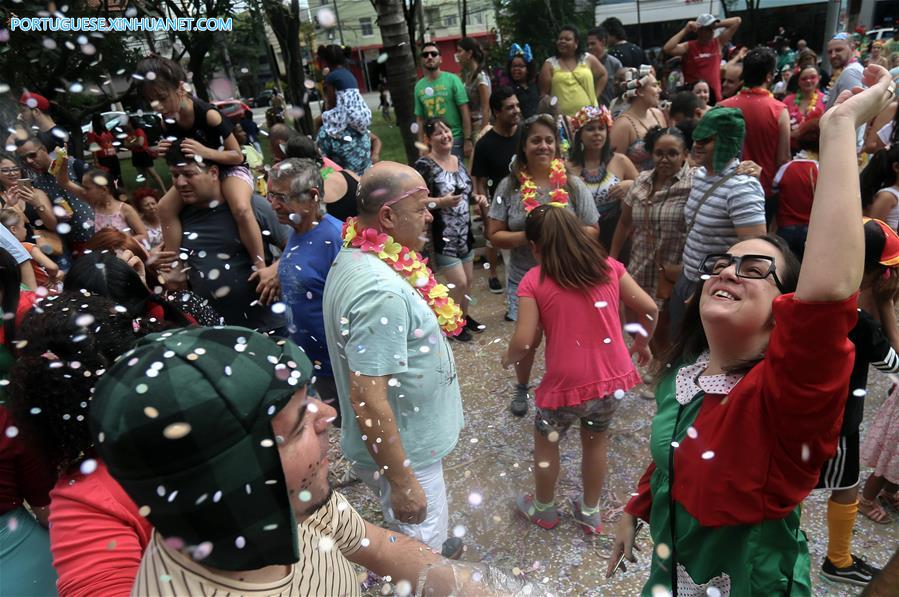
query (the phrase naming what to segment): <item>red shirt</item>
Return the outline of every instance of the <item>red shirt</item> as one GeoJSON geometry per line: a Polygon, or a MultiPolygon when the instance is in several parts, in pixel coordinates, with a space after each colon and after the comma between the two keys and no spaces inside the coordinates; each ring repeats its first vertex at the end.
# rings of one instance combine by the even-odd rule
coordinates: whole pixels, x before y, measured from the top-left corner
{"type": "Polygon", "coordinates": [[[682,61],[682,70],[685,83],[690,84],[703,80],[707,82],[716,101],[720,101],[722,97],[721,84],[721,49],[717,38],[713,38],[707,44],[702,44],[697,40],[688,41],[688,50],[682,61]]]}
{"type": "Polygon", "coordinates": [[[87,140],[89,145],[95,144],[99,147],[91,147],[90,149],[92,153],[96,158],[107,157],[114,157],[116,154],[116,149],[113,143],[114,139],[113,135],[108,130],[98,135],[93,132],[88,133],[87,140]]]}
{"type": "Polygon", "coordinates": [[[778,226],[808,225],[814,196],[815,186],[817,182],[819,165],[817,161],[806,159],[794,159],[781,167],[773,180],[773,188],[779,195],[777,217],[778,226]]]}
{"type": "Polygon", "coordinates": [[[140,564],[143,552],[150,540],[152,528],[148,521],[138,513],[138,509],[121,487],[109,474],[104,464],[98,461],[96,470],[87,476],[79,473],[62,476],[51,493],[50,535],[53,564],[59,575],[58,586],[60,595],[70,597],[102,595],[107,596],[129,596],[140,564]]]}
{"type": "Polygon", "coordinates": [[[148,148],[148,140],[146,134],[142,129],[138,128],[134,130],[133,141],[134,145],[129,148],[133,152],[139,152],[146,153],[148,148]]]}
{"type": "Polygon", "coordinates": [[[16,426],[8,410],[0,405],[0,516],[21,506],[24,501],[33,507],[44,507],[50,503],[49,493],[55,481],[55,476],[50,468],[28,442],[25,431],[20,429],[19,433],[12,438],[7,435],[6,430],[16,426]]]}
{"type": "MultiPolygon", "coordinates": [[[[676,476],[672,497],[703,526],[743,525],[784,518],[810,493],[817,483],[821,466],[834,455],[844,413],[855,350],[847,335],[857,321],[857,294],[841,302],[803,302],[789,294],[776,297],[772,307],[775,322],[764,359],[741,378],[726,395],[706,393],[692,426],[696,432],[693,438],[685,437],[674,454],[676,476]],[[710,451],[712,458],[702,456],[710,451]]],[[[650,482],[655,466],[653,462],[641,478],[636,492],[626,506],[625,511],[648,522],[652,504],[650,482]]],[[[677,400],[669,393],[656,400],[677,400]]]]}
{"type": "Polygon", "coordinates": [[[760,181],[765,192],[766,198],[770,198],[774,175],[777,171],[777,155],[779,140],[779,127],[778,122],[781,112],[787,109],[783,103],[773,98],[766,89],[745,89],[736,95],[721,102],[717,105],[741,109],[744,118],[746,133],[743,145],[742,159],[753,161],[762,167],[760,181]]]}

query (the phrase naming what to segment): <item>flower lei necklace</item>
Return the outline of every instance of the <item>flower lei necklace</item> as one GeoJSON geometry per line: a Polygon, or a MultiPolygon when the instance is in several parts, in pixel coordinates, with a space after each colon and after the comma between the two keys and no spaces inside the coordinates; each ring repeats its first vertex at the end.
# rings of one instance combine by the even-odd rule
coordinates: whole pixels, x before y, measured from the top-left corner
{"type": "MultiPolygon", "coordinates": [[[[549,193],[550,200],[549,205],[557,207],[564,207],[568,205],[569,194],[564,188],[567,183],[567,176],[565,166],[561,159],[556,158],[551,162],[549,179],[554,188],[549,193]]],[[[522,170],[519,174],[521,200],[527,213],[541,205],[536,196],[538,188],[530,174],[522,170]]]]}
{"type": "MultiPolygon", "coordinates": [[[[814,90],[809,101],[805,114],[811,113],[814,109],[818,101],[818,94],[817,90],[814,90]]],[[[797,108],[801,111],[801,102],[802,98],[799,92],[795,96],[795,104],[797,108]]]]}
{"type": "Polygon", "coordinates": [[[422,259],[418,253],[394,241],[392,237],[373,228],[363,228],[359,226],[357,218],[351,217],[345,221],[341,235],[344,247],[353,247],[376,256],[389,266],[409,283],[428,305],[437,318],[439,324],[446,336],[455,336],[461,333],[464,328],[466,321],[459,306],[449,296],[449,290],[447,286],[438,283],[432,272],[427,266],[427,259],[422,259]]]}

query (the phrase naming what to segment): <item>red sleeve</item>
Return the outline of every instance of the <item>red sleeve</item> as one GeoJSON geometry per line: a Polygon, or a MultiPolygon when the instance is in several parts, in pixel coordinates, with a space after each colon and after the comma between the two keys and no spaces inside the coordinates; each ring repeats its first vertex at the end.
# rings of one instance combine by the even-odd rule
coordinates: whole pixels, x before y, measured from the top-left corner
{"type": "Polygon", "coordinates": [[[139,516],[133,503],[123,503],[121,498],[128,499],[124,492],[110,476],[104,466],[100,465],[96,471],[88,476],[76,475],[74,484],[70,485],[70,478],[61,479],[52,493],[50,525],[51,546],[54,567],[59,575],[58,585],[59,593],[67,597],[89,597],[94,595],[129,596],[140,564],[143,552],[150,538],[151,529],[146,520],[139,516]]]}
{"type": "Polygon", "coordinates": [[[540,268],[538,266],[532,268],[526,273],[519,284],[517,291],[517,296],[520,297],[536,298],[535,295],[536,287],[539,281],[539,276],[540,268]]]}
{"type": "Polygon", "coordinates": [[[790,294],[776,298],[773,307],[774,327],[766,354],[762,384],[763,407],[767,412],[775,441],[773,457],[780,463],[786,462],[800,470],[783,470],[786,477],[802,472],[816,476],[825,460],[833,456],[848,394],[849,378],[854,364],[855,348],[847,336],[857,321],[857,294],[841,302],[821,303],[802,302],[790,294]]]}
{"type": "Polygon", "coordinates": [[[654,462],[651,462],[637,484],[637,491],[632,496],[625,506],[624,511],[649,523],[652,503],[652,496],[650,486],[650,481],[656,467],[654,462]]]}

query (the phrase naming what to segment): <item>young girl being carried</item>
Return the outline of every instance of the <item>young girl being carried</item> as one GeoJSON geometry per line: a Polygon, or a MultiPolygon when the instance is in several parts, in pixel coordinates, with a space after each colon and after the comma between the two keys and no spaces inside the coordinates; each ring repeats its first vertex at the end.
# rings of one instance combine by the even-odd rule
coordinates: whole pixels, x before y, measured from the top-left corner
{"type": "Polygon", "coordinates": [[[536,494],[518,497],[517,508],[522,516],[545,529],[553,529],[561,519],[554,503],[554,491],[560,468],[559,440],[575,420],[580,419],[583,495],[572,502],[573,516],[588,534],[599,534],[602,529],[599,500],[607,469],[608,426],[625,392],[642,381],[628,353],[636,355],[641,365],[652,360],[648,344],[654,328],[657,314],[656,303],[631,277],[620,262],[607,256],[597,240],[587,235],[577,217],[568,210],[548,204],[536,208],[527,215],[525,235],[539,265],[525,275],[518,288],[519,310],[515,332],[503,360],[504,368],[522,359],[537,348],[541,327],[547,336],[546,373],[537,391],[534,441],[536,494]],[[636,336],[630,349],[625,342],[619,314],[619,300],[637,314],[636,336]]]}
{"type": "MultiPolygon", "coordinates": [[[[158,147],[158,152],[163,155],[175,138],[184,139],[182,149],[191,157],[216,163],[223,169],[222,192],[238,227],[241,242],[257,267],[265,267],[261,230],[252,210],[251,200],[255,182],[244,164],[244,158],[239,144],[232,131],[234,125],[210,104],[189,94],[186,73],[177,62],[157,56],[152,56],[139,61],[136,70],[140,92],[154,110],[162,115],[165,122],[165,137],[158,147]]],[[[162,224],[165,248],[178,252],[181,243],[182,232],[179,216],[184,204],[178,192],[172,186],[159,202],[159,214],[162,224]]]]}

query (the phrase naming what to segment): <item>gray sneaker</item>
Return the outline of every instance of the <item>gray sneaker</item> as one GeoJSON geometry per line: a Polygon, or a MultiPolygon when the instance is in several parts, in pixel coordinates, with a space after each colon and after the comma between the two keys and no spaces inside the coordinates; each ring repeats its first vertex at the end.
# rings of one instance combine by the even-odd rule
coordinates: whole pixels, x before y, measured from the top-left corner
{"type": "Polygon", "coordinates": [[[517,417],[522,417],[526,415],[528,411],[529,399],[528,386],[525,384],[516,384],[513,397],[510,406],[510,410],[513,415],[517,417]]]}
{"type": "Polygon", "coordinates": [[[533,504],[534,497],[530,495],[521,495],[516,500],[516,507],[519,515],[523,518],[545,529],[550,530],[556,527],[560,521],[559,511],[555,507],[550,510],[538,511],[533,504]]]}
{"type": "Polygon", "coordinates": [[[580,498],[572,498],[570,503],[574,519],[580,524],[585,534],[589,535],[594,534],[598,535],[602,533],[603,529],[603,525],[600,511],[589,515],[583,513],[580,506],[580,498]]]}

